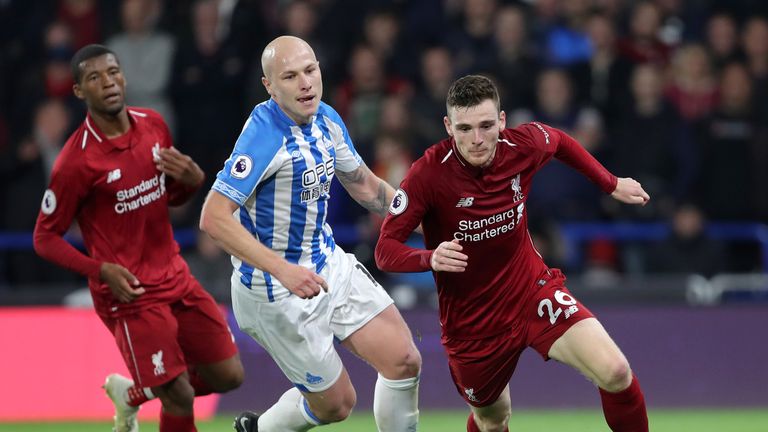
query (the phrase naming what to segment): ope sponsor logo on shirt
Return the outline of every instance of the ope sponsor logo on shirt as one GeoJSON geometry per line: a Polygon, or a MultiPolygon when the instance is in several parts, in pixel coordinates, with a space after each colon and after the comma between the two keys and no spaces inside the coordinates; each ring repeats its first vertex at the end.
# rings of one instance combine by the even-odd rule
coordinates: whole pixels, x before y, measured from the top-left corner
{"type": "Polygon", "coordinates": [[[335,171],[334,164],[334,158],[331,158],[323,163],[318,164],[311,168],[306,169],[302,174],[302,190],[300,194],[301,203],[310,203],[316,201],[323,196],[328,196],[330,192],[331,182],[332,177],[335,171]],[[324,181],[320,181],[324,175],[328,179],[324,181]]]}

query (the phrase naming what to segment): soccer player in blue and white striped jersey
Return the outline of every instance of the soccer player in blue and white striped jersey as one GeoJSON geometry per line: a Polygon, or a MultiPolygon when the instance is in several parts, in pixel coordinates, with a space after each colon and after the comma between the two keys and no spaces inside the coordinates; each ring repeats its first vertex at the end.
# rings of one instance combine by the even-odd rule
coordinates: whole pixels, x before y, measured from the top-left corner
{"type": "Polygon", "coordinates": [[[241,329],[262,344],[294,386],[260,417],[248,411],[235,418],[236,431],[304,431],[320,424],[340,421],[347,417],[355,403],[355,390],[333,344],[335,338],[379,371],[374,400],[374,413],[379,431],[416,431],[418,420],[417,396],[421,359],[406,325],[389,296],[352,254],[347,254],[335,244],[331,227],[326,223],[331,181],[335,175],[351,196],[369,210],[384,216],[395,190],[371,172],[357,153],[343,121],[333,108],[323,102],[320,66],[311,47],[301,39],[282,35],[268,44],[262,55],[263,83],[272,98],[256,106],[244,126],[231,155],[219,173],[204,206],[199,226],[233,256],[232,299],[234,312],[241,329]]]}

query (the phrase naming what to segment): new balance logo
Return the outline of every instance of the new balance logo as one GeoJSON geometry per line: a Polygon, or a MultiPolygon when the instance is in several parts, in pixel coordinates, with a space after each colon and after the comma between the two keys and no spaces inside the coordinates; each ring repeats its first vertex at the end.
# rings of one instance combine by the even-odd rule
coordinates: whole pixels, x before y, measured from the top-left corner
{"type": "Polygon", "coordinates": [[[473,205],[474,197],[465,197],[460,199],[456,205],[457,208],[462,207],[469,207],[473,205]]]}
{"type": "Polygon", "coordinates": [[[121,168],[120,170],[119,168],[109,172],[107,178],[106,183],[108,184],[118,180],[121,178],[121,168]]]}

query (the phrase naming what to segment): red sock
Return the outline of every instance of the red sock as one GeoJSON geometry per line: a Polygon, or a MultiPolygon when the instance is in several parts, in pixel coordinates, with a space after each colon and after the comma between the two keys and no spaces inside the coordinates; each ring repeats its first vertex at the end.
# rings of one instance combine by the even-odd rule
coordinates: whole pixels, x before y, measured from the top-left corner
{"type": "MultiPolygon", "coordinates": [[[[474,415],[475,414],[471,413],[470,414],[467,421],[467,432],[480,432],[480,430],[477,425],[474,419],[474,415]]],[[[505,428],[505,432],[509,432],[509,428],[505,428]]]]}
{"type": "Polygon", "coordinates": [[[468,418],[467,423],[467,432],[480,432],[480,431],[477,425],[474,420],[474,414],[471,412],[468,418]]]}
{"type": "Polygon", "coordinates": [[[189,369],[189,381],[193,388],[195,393],[195,397],[204,396],[213,393],[213,391],[194,369],[189,369]]]}
{"type": "Polygon", "coordinates": [[[149,400],[143,388],[134,385],[127,390],[127,399],[126,401],[129,406],[138,406],[145,402],[149,400]]]}
{"type": "Polygon", "coordinates": [[[617,393],[611,393],[599,388],[605,418],[612,431],[617,432],[648,432],[649,428],[645,403],[643,394],[636,376],[633,374],[632,381],[629,387],[617,393]]]}
{"type": "Polygon", "coordinates": [[[160,418],[159,432],[197,432],[194,422],[194,415],[186,416],[175,416],[164,411],[161,411],[160,418]]]}

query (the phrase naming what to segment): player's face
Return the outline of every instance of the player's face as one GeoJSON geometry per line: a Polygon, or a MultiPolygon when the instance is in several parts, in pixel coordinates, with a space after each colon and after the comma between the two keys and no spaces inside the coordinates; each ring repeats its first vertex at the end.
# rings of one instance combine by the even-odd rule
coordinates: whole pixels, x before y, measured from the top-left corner
{"type": "Polygon", "coordinates": [[[490,164],[494,155],[500,131],[506,124],[505,112],[497,110],[495,103],[489,98],[479,104],[469,108],[459,107],[451,107],[444,121],[447,133],[454,138],[458,150],[462,157],[473,166],[485,168],[490,164]]]}
{"type": "Polygon", "coordinates": [[[322,95],[322,79],[319,64],[313,52],[307,47],[297,44],[294,50],[284,50],[275,57],[273,65],[268,77],[263,77],[263,82],[269,93],[284,112],[299,125],[310,123],[311,119],[317,112],[322,95]]]}
{"type": "Polygon", "coordinates": [[[90,110],[102,114],[115,115],[124,109],[125,80],[118,62],[114,55],[108,53],[103,55],[86,60],[80,64],[81,72],[81,80],[73,86],[74,93],[79,98],[85,101],[90,110]]]}

